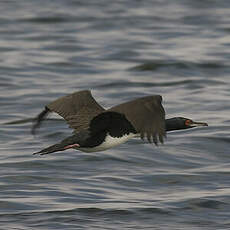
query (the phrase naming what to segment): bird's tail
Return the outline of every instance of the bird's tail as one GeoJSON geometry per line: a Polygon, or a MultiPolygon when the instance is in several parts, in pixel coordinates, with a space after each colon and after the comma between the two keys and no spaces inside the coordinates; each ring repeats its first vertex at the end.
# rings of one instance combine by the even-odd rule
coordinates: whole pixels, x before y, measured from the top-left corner
{"type": "Polygon", "coordinates": [[[58,143],[48,147],[38,152],[35,152],[34,155],[37,154],[43,155],[48,154],[59,151],[63,151],[72,148],[76,148],[80,147],[79,140],[79,135],[75,134],[73,135],[68,137],[62,141],[58,143]]]}
{"type": "Polygon", "coordinates": [[[33,153],[33,155],[38,154],[42,155],[49,154],[54,152],[61,151],[65,150],[65,146],[61,143],[56,143],[58,144],[55,144],[46,148],[41,150],[41,151],[33,153]]]}

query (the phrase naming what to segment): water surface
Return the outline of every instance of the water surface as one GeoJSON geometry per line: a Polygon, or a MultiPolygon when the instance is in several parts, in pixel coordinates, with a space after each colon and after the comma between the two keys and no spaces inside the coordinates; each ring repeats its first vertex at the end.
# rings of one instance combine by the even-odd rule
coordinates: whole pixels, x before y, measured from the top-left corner
{"type": "Polygon", "coordinates": [[[229,104],[230,92],[230,51],[230,1],[199,1],[195,0],[161,1],[83,1],[14,0],[1,2],[0,29],[0,121],[0,221],[2,229],[173,229],[228,229],[230,225],[230,165],[229,150],[230,108],[229,104]],[[83,89],[91,89],[94,96],[105,108],[142,96],[161,93],[167,117],[182,116],[209,123],[209,127],[169,133],[165,145],[157,147],[137,139],[104,152],[87,154],[72,150],[45,156],[33,156],[32,153],[57,142],[71,133],[64,121],[48,119],[35,137],[30,134],[31,124],[30,120],[40,112],[45,104],[61,96],[83,89]]]}

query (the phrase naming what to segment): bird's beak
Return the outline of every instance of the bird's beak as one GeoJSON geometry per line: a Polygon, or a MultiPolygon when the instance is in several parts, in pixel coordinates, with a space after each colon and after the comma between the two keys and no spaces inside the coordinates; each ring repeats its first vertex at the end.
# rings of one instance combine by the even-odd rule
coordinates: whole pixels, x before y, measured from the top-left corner
{"type": "Polygon", "coordinates": [[[208,124],[204,122],[194,122],[194,121],[189,125],[192,127],[197,127],[208,126],[208,124]]]}

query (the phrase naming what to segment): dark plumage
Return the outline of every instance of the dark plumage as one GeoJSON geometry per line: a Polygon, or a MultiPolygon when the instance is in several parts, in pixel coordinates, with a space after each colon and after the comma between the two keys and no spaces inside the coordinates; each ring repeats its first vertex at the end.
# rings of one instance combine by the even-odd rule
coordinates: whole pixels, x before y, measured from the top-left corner
{"type": "Polygon", "coordinates": [[[107,111],[114,111],[125,115],[125,116],[133,125],[137,133],[140,133],[142,140],[146,136],[149,142],[153,142],[157,145],[158,139],[162,143],[165,136],[165,112],[163,107],[161,103],[163,98],[159,95],[152,95],[154,96],[149,96],[141,98],[115,106],[107,111]]]}
{"type": "Polygon", "coordinates": [[[101,151],[125,142],[132,137],[139,136],[143,139],[146,137],[149,142],[153,142],[157,145],[158,141],[163,142],[166,135],[166,131],[189,128],[197,126],[206,126],[206,123],[198,123],[186,118],[177,118],[165,119],[165,113],[162,104],[162,97],[158,95],[149,96],[140,98],[118,105],[106,110],[98,104],[92,96],[90,91],[80,91],[60,98],[48,104],[42,112],[38,115],[32,128],[32,133],[34,133],[46,116],[51,112],[56,112],[66,120],[70,127],[74,129],[74,134],[59,143],[37,152],[41,154],[46,154],[58,151],[62,151],[70,148],[74,148],[83,151],[101,151]]]}

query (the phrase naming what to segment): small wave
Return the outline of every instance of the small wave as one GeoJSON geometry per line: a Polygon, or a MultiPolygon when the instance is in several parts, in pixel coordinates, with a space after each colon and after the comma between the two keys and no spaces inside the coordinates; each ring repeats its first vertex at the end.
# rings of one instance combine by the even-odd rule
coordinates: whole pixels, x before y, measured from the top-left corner
{"type": "Polygon", "coordinates": [[[58,16],[51,16],[49,17],[32,17],[21,20],[23,22],[35,23],[42,24],[49,24],[64,23],[72,21],[70,17],[58,16]]]}
{"type": "Polygon", "coordinates": [[[102,84],[96,87],[99,88],[119,88],[136,87],[143,87],[147,88],[158,87],[165,87],[170,86],[183,85],[193,83],[193,81],[191,80],[182,80],[180,81],[161,82],[133,82],[125,81],[110,83],[102,84]]]}
{"type": "Polygon", "coordinates": [[[230,142],[230,137],[206,137],[206,139],[208,139],[212,141],[223,142],[229,144],[230,142]]]}
{"type": "Polygon", "coordinates": [[[202,68],[211,69],[217,69],[222,68],[227,66],[224,65],[219,63],[211,62],[198,63],[190,62],[168,62],[160,61],[157,61],[153,62],[149,62],[135,66],[129,69],[129,70],[140,71],[155,71],[162,68],[167,68],[184,69],[199,68],[204,69],[202,68]]]}
{"type": "Polygon", "coordinates": [[[216,200],[210,199],[204,199],[198,198],[200,199],[194,199],[186,202],[186,205],[182,208],[185,209],[192,209],[196,208],[213,209],[218,209],[222,206],[226,204],[227,205],[226,203],[216,200]]]}
{"type": "Polygon", "coordinates": [[[134,67],[130,68],[130,70],[141,71],[154,71],[160,69],[158,68],[171,67],[182,69],[187,69],[189,68],[187,64],[186,63],[178,62],[170,63],[161,61],[158,61],[154,62],[150,62],[138,65],[134,67]]]}
{"type": "Polygon", "coordinates": [[[161,215],[172,215],[172,211],[166,210],[159,208],[154,207],[148,208],[143,208],[123,209],[106,209],[100,208],[90,207],[88,208],[81,208],[53,210],[47,210],[32,212],[23,211],[25,212],[6,213],[2,213],[1,216],[4,217],[18,217],[23,216],[23,217],[27,216],[29,217],[41,215],[46,215],[51,214],[60,216],[61,215],[68,215],[66,216],[73,215],[84,215],[102,217],[108,217],[110,216],[119,218],[120,217],[129,217],[137,215],[139,216],[142,215],[156,214],[161,215]]]}

